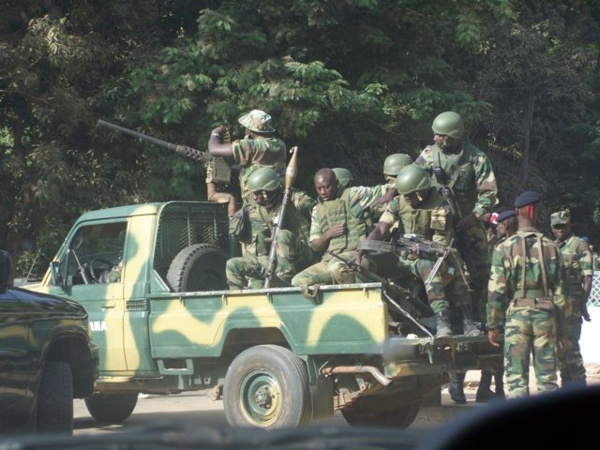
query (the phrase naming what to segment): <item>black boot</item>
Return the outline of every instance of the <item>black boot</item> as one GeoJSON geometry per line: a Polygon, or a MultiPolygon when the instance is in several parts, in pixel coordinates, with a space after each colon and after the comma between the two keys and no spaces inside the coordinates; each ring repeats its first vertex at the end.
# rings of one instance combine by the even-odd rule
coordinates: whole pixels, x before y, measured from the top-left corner
{"type": "Polygon", "coordinates": [[[494,400],[505,400],[506,398],[504,390],[503,379],[503,368],[499,368],[494,372],[495,390],[495,395],[494,400]]]}
{"type": "Polygon", "coordinates": [[[476,397],[476,403],[486,403],[495,396],[495,393],[491,390],[492,372],[487,370],[482,370],[481,373],[479,386],[477,390],[476,397]]]}
{"type": "Polygon", "coordinates": [[[462,314],[463,330],[463,334],[467,336],[477,336],[481,334],[480,330],[478,328],[474,322],[473,317],[471,305],[462,305],[459,307],[462,314]]]}
{"type": "Polygon", "coordinates": [[[467,404],[466,398],[463,387],[464,382],[466,373],[462,372],[451,372],[450,375],[450,381],[448,386],[448,390],[451,398],[454,403],[459,404],[467,404]]]}
{"type": "Polygon", "coordinates": [[[448,309],[440,311],[435,313],[436,319],[436,338],[443,337],[451,336],[452,332],[450,326],[450,314],[448,309]]]}

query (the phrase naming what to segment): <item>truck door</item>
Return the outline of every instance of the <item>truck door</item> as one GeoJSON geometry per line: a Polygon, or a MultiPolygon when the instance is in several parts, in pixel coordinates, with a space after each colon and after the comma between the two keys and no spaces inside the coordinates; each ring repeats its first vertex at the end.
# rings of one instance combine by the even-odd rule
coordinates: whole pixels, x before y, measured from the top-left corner
{"type": "Polygon", "coordinates": [[[127,221],[115,221],[100,224],[82,225],[72,234],[59,261],[53,262],[54,277],[47,277],[50,292],[72,299],[82,304],[88,312],[94,341],[100,349],[100,370],[103,376],[113,372],[127,371],[124,347],[124,323],[125,305],[123,284],[121,280],[122,261],[124,256],[127,221]]]}

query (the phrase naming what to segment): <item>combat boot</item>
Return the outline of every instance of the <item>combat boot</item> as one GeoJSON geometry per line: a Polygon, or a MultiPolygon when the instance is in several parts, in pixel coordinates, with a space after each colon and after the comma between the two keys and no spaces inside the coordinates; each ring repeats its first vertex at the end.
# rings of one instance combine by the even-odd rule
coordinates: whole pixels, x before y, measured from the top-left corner
{"type": "Polygon", "coordinates": [[[453,402],[457,404],[466,404],[467,402],[466,397],[464,393],[464,382],[466,373],[462,372],[450,372],[450,381],[448,387],[449,394],[453,402]]]}
{"type": "Polygon", "coordinates": [[[481,373],[480,380],[476,395],[476,403],[486,403],[494,397],[495,393],[491,390],[492,372],[487,370],[482,370],[481,373]]]}
{"type": "Polygon", "coordinates": [[[505,390],[504,392],[503,373],[503,369],[501,368],[494,372],[495,390],[495,395],[494,400],[504,400],[506,399],[505,390]]]}
{"type": "Polygon", "coordinates": [[[444,309],[435,313],[436,321],[436,333],[435,337],[438,338],[443,337],[452,336],[452,333],[450,325],[450,313],[448,309],[444,309]]]}
{"type": "Polygon", "coordinates": [[[471,305],[461,305],[459,308],[462,315],[463,329],[463,334],[467,336],[477,336],[481,334],[481,331],[477,327],[473,320],[473,317],[471,305]]]}

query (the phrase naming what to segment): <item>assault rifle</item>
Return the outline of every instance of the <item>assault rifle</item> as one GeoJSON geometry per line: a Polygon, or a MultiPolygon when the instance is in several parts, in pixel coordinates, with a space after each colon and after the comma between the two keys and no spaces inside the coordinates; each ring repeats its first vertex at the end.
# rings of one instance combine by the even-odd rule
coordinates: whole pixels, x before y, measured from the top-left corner
{"type": "Polygon", "coordinates": [[[468,270],[471,280],[474,280],[477,276],[477,270],[464,235],[460,232],[457,229],[458,222],[462,219],[462,215],[455,200],[453,191],[449,185],[448,177],[441,165],[433,166],[433,173],[439,186],[439,190],[446,200],[451,210],[453,219],[453,227],[456,233],[456,247],[468,270]]]}
{"type": "Polygon", "coordinates": [[[461,262],[457,259],[458,249],[448,245],[448,246],[428,240],[414,233],[410,233],[402,236],[396,236],[392,242],[386,242],[364,239],[359,241],[357,248],[360,250],[391,252],[398,256],[402,256],[405,253],[411,253],[419,255],[431,255],[439,257],[434,266],[425,283],[426,287],[430,284],[445,259],[450,256],[464,281],[469,288],[469,284],[462,268],[461,262]]]}
{"type": "Polygon", "coordinates": [[[165,141],[100,119],[99,118],[98,125],[112,129],[167,149],[174,151],[184,157],[196,161],[206,164],[207,168],[210,167],[213,181],[218,183],[229,184],[231,180],[231,168],[227,162],[222,158],[216,158],[207,153],[194,148],[165,141]]]}
{"type": "Polygon", "coordinates": [[[289,150],[292,155],[285,172],[285,189],[282,204],[272,234],[272,240],[269,255],[268,265],[266,270],[264,288],[269,288],[270,283],[274,276],[277,263],[277,245],[281,228],[282,228],[286,210],[291,197],[292,192],[291,189],[295,181],[297,174],[297,146],[289,150]]]}

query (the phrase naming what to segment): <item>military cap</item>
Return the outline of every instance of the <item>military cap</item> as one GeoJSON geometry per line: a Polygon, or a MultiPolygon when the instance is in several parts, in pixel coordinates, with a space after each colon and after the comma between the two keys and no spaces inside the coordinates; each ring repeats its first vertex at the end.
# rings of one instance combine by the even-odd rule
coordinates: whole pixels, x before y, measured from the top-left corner
{"type": "Polygon", "coordinates": [[[541,201],[541,197],[539,193],[535,191],[526,191],[521,194],[515,199],[514,204],[515,208],[520,208],[528,205],[537,203],[541,201]]]}
{"type": "Polygon", "coordinates": [[[255,109],[244,115],[238,119],[238,122],[246,128],[252,131],[259,133],[268,133],[276,131],[271,124],[271,116],[267,113],[261,110],[255,109]]]}
{"type": "Polygon", "coordinates": [[[516,212],[513,210],[507,210],[500,213],[497,218],[497,223],[503,222],[504,221],[512,217],[514,217],[516,216],[516,212]]]}
{"type": "Polygon", "coordinates": [[[551,222],[551,226],[557,225],[560,224],[568,224],[570,221],[570,212],[567,210],[563,211],[561,211],[551,214],[550,218],[551,222]]]}

